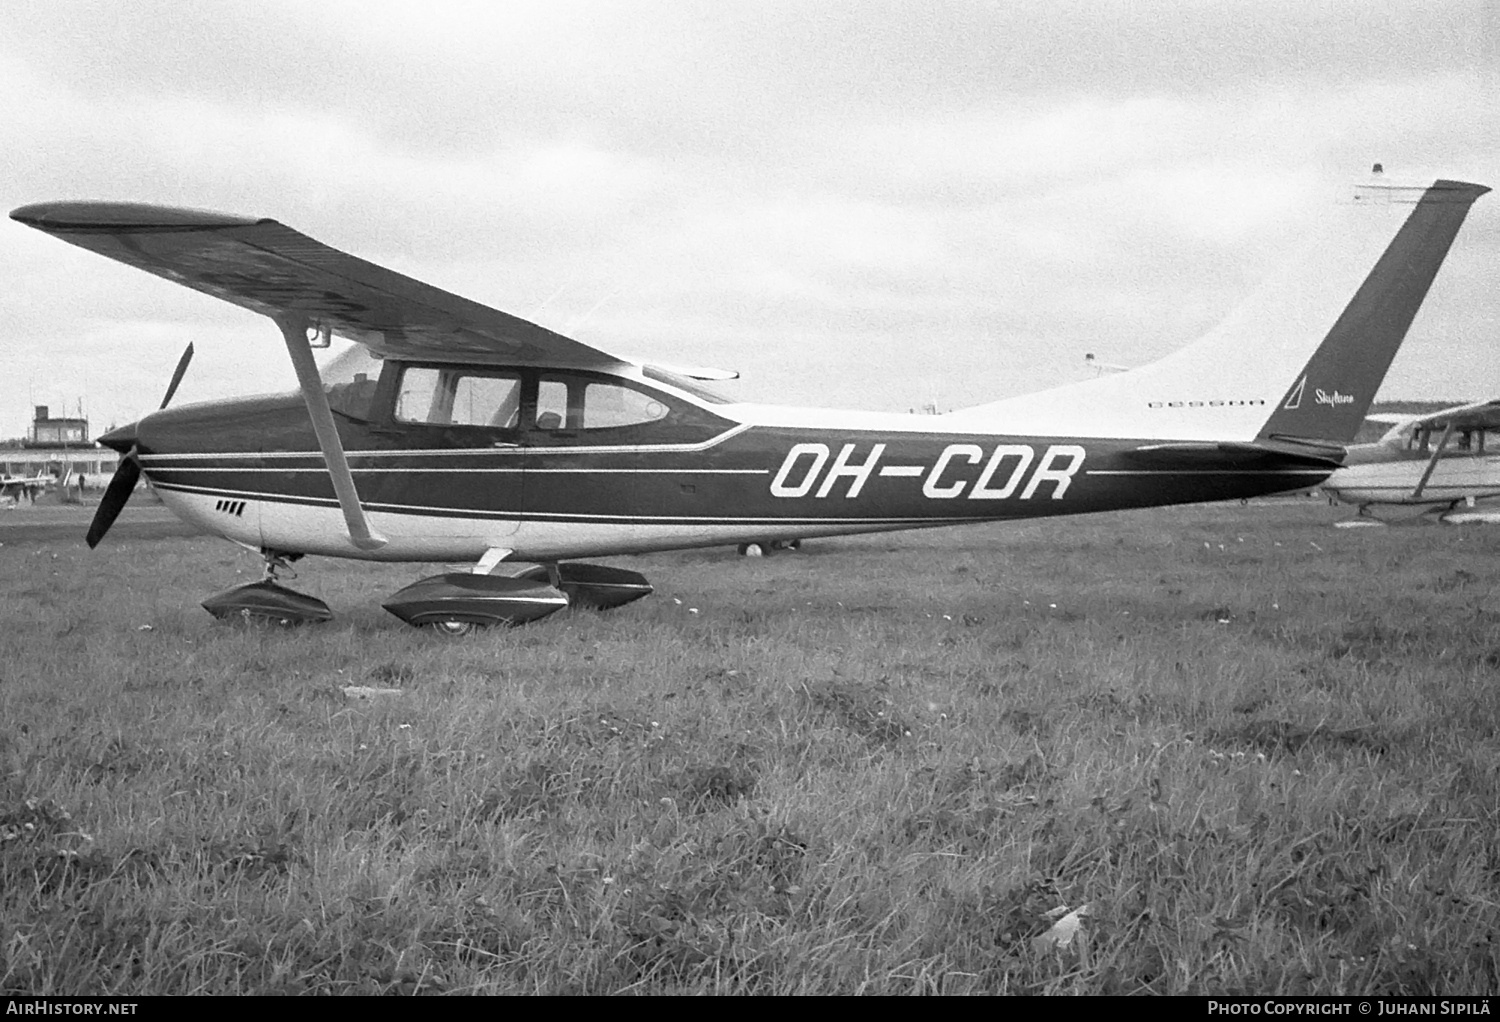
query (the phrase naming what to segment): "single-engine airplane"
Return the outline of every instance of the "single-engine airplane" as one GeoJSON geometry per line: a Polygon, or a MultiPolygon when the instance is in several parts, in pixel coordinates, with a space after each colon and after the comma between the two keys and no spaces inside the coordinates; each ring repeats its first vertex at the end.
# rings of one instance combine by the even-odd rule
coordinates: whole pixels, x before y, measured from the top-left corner
{"type": "Polygon", "coordinates": [[[1440,512],[1440,517],[1449,517],[1461,504],[1471,508],[1479,501],[1500,496],[1500,400],[1487,400],[1419,415],[1371,414],[1368,418],[1393,424],[1391,429],[1377,442],[1349,447],[1345,462],[1324,481],[1322,489],[1339,501],[1357,505],[1360,516],[1372,516],[1375,508],[1397,506],[1440,512]]]}
{"type": "Polygon", "coordinates": [[[1311,246],[1311,263],[1287,262],[1281,279],[1195,343],[1155,363],[1034,394],[934,416],[793,408],[732,402],[681,373],[633,362],[326,246],[275,221],[137,204],[62,202],[25,206],[10,213],[20,223],[272,318],[282,334],[301,392],[161,409],[100,439],[124,455],[87,535],[91,547],[102,538],[143,473],[177,516],[262,553],[266,577],[204,601],[210,613],[294,622],[331,618],[327,605],[276,581],[288,562],[306,554],[396,562],[464,561],[474,566],[418,580],[384,602],[403,621],[457,635],[482,625],[527,622],[570,604],[614,607],[652,591],[640,573],[574,560],[635,552],[861,533],[1249,497],[1317,485],[1337,469],[1472,203],[1489,188],[1441,179],[1424,188],[1368,187],[1334,209],[1355,233],[1311,246]],[[333,333],[357,343],[319,372],[311,347],[333,333]]]}
{"type": "Polygon", "coordinates": [[[0,497],[18,499],[23,495],[32,501],[58,481],[44,471],[34,476],[4,475],[0,477],[0,497]]]}

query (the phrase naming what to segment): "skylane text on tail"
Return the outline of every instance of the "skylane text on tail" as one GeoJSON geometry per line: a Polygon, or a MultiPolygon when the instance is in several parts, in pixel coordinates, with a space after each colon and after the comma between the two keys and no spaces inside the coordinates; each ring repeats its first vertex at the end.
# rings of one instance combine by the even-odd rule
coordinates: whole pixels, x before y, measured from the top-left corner
{"type": "Polygon", "coordinates": [[[614,607],[651,592],[639,573],[574,559],[709,545],[760,542],[1248,497],[1317,485],[1337,468],[1472,204],[1487,187],[1443,180],[1336,207],[1338,231],[1199,341],[1149,366],[939,416],[792,408],[729,401],[684,373],[624,359],[328,247],[275,221],[133,204],[62,202],[25,206],[10,215],[23,224],[262,314],[277,324],[301,391],[167,408],[186,356],[160,409],[102,439],[125,456],[87,537],[98,543],[143,475],[175,513],[196,526],[262,552],[267,577],[207,600],[210,612],[296,622],[330,617],[322,600],[286,589],[275,577],[287,562],[308,553],[382,561],[468,561],[474,568],[419,580],[385,602],[402,619],[456,635],[482,625],[532,620],[572,603],[614,607]],[[332,334],[357,343],[319,373],[310,346],[332,334]]]}

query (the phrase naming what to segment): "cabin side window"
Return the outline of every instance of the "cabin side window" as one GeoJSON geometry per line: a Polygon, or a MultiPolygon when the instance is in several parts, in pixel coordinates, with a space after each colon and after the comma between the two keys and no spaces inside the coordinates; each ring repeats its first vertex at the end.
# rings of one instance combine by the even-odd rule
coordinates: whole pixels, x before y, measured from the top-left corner
{"type": "Polygon", "coordinates": [[[658,421],[668,415],[668,408],[654,395],[626,387],[612,384],[591,382],[584,387],[583,416],[583,428],[590,429],[638,425],[658,421]]]}
{"type": "Polygon", "coordinates": [[[550,431],[568,428],[577,428],[577,415],[573,415],[573,421],[569,422],[569,389],[567,383],[557,380],[545,379],[539,382],[535,423],[537,429],[550,431]]]}
{"type": "Polygon", "coordinates": [[[522,389],[520,375],[500,373],[477,373],[463,370],[425,367],[408,367],[403,371],[395,405],[395,418],[401,422],[447,426],[474,426],[501,429],[515,429],[519,422],[522,389]]]}
{"type": "Polygon", "coordinates": [[[383,364],[382,359],[370,352],[362,345],[354,344],[321,367],[320,372],[331,409],[335,412],[358,420],[367,421],[371,418],[372,405],[377,391],[383,364]]]}
{"type": "Polygon", "coordinates": [[[538,430],[588,431],[649,424],[666,418],[671,409],[655,394],[612,382],[576,378],[566,379],[545,378],[539,382],[535,423],[538,430]]]}
{"type": "Polygon", "coordinates": [[[370,408],[378,386],[378,381],[370,378],[368,374],[362,372],[355,374],[354,378],[346,383],[336,384],[326,388],[330,408],[334,411],[356,419],[367,421],[370,417],[370,408]]]}

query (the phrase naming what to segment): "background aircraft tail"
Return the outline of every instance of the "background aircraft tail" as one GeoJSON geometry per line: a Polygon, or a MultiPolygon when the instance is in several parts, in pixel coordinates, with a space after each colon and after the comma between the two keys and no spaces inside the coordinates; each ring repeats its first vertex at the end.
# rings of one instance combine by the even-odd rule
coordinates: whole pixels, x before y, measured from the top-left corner
{"type": "Polygon", "coordinates": [[[948,414],[954,425],[1006,433],[1134,438],[1160,440],[1252,442],[1276,437],[1335,447],[1352,439],[1473,201],[1490,189],[1481,185],[1439,180],[1428,187],[1363,186],[1310,228],[1300,256],[1282,262],[1277,273],[1215,328],[1187,347],[1140,368],[948,414]]]}

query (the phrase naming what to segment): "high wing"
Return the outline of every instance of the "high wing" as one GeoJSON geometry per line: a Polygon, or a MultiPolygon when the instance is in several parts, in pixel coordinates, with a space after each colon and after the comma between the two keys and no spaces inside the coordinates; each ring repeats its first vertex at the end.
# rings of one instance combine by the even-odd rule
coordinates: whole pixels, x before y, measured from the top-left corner
{"type": "Polygon", "coordinates": [[[1421,415],[1399,415],[1388,413],[1367,416],[1372,420],[1400,425],[1403,432],[1422,426],[1435,430],[1445,429],[1451,424],[1455,430],[1500,429],[1500,398],[1443,409],[1421,415]]]}
{"type": "Polygon", "coordinates": [[[0,479],[0,495],[7,495],[13,492],[44,491],[57,481],[45,472],[33,477],[17,476],[5,476],[0,479]]]}
{"type": "Polygon", "coordinates": [[[1455,432],[1495,430],[1500,428],[1500,399],[1492,399],[1421,414],[1393,413],[1373,413],[1366,416],[1369,420],[1391,426],[1378,441],[1351,449],[1355,461],[1366,460],[1363,453],[1365,449],[1378,451],[1389,448],[1400,449],[1420,430],[1450,436],[1455,432]]]}
{"type": "MultiPolygon", "coordinates": [[[[1500,429],[1500,399],[1492,399],[1421,414],[1379,413],[1367,415],[1367,419],[1392,425],[1379,441],[1349,447],[1345,466],[1331,475],[1324,485],[1327,490],[1355,503],[1421,504],[1439,464],[1456,435],[1478,434],[1461,441],[1465,455],[1485,455],[1485,431],[1500,429]],[[1401,474],[1404,470],[1384,467],[1403,462],[1409,464],[1416,458],[1427,462],[1414,484],[1407,484],[1401,474]],[[1437,442],[1428,445],[1434,435],[1437,442]]],[[[1477,457],[1454,471],[1464,475],[1463,485],[1472,489],[1466,496],[1493,496],[1495,480],[1485,458],[1477,457]]],[[[1433,488],[1439,495],[1427,497],[1429,503],[1447,500],[1456,487],[1452,479],[1441,479],[1433,488]]]]}
{"type": "Polygon", "coordinates": [[[130,203],[56,202],[24,206],[11,212],[11,218],[68,242],[275,319],[306,321],[310,326],[361,343],[378,355],[443,361],[537,363],[583,367],[619,366],[624,360],[534,324],[329,247],[274,220],[246,218],[204,211],[130,203]]]}

